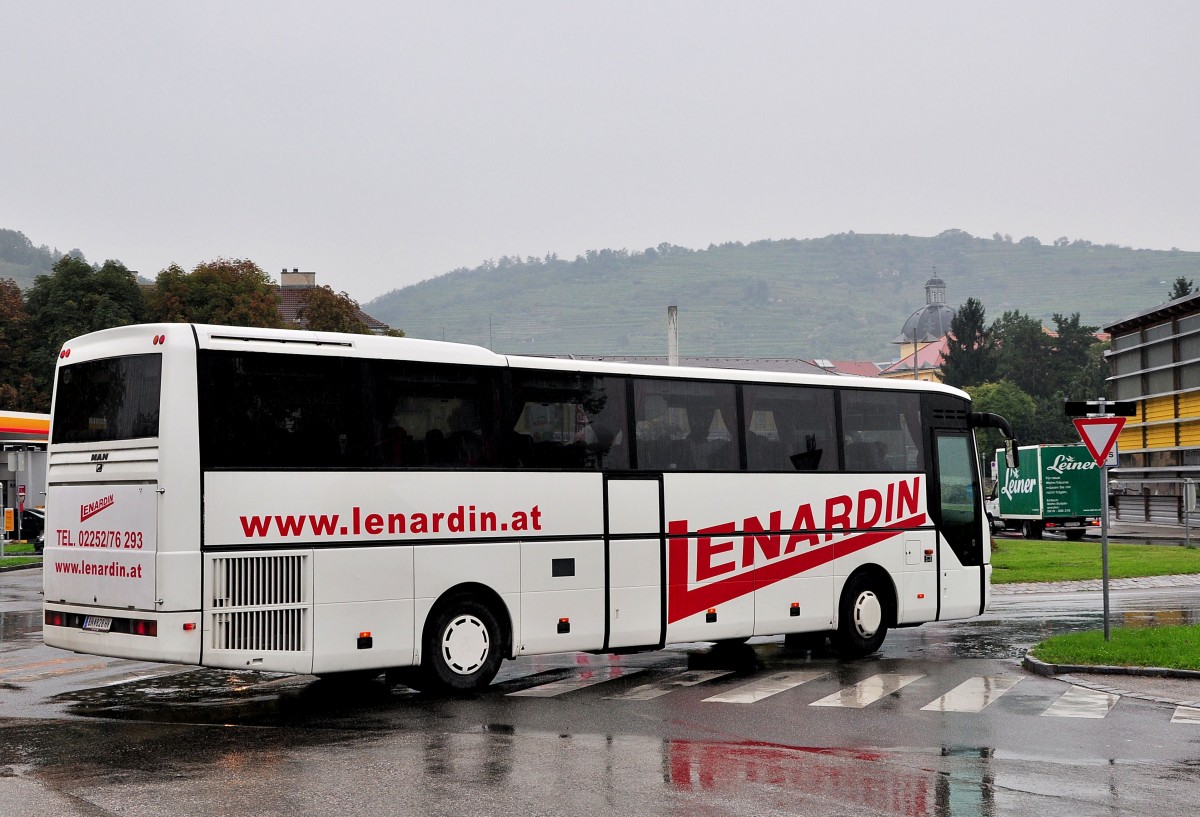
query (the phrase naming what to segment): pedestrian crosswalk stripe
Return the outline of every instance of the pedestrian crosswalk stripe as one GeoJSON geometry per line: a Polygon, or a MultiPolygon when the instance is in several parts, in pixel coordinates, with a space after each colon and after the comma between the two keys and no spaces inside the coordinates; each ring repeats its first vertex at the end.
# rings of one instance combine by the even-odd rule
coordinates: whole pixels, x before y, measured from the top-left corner
{"type": "Polygon", "coordinates": [[[920,674],[911,675],[894,673],[882,673],[870,677],[852,686],[844,688],[835,693],[815,702],[810,706],[858,708],[864,708],[925,676],[920,674]]]}
{"type": "Polygon", "coordinates": [[[923,707],[921,711],[962,712],[972,713],[979,712],[1021,681],[1020,677],[1006,676],[977,676],[967,680],[949,692],[923,707]]]}
{"type": "Polygon", "coordinates": [[[630,669],[618,666],[609,666],[586,670],[577,677],[564,679],[508,693],[508,696],[519,697],[554,697],[573,691],[621,677],[627,677],[641,672],[641,669],[630,669]]]}
{"type": "Polygon", "coordinates": [[[1171,722],[1174,723],[1179,723],[1200,725],[1200,708],[1181,706],[1175,708],[1171,722]]]}
{"type": "Polygon", "coordinates": [[[669,693],[678,688],[693,686],[731,674],[733,670],[704,670],[683,672],[656,682],[640,685],[625,693],[606,697],[612,700],[650,700],[669,693]]]}
{"type": "Polygon", "coordinates": [[[825,672],[798,671],[776,673],[748,684],[740,686],[726,692],[704,699],[705,702],[744,704],[754,703],[825,675],[825,672]]]}
{"type": "Polygon", "coordinates": [[[1056,717],[1091,718],[1096,719],[1105,718],[1121,697],[1116,694],[1090,690],[1080,687],[1072,686],[1044,712],[1041,716],[1056,717]]]}

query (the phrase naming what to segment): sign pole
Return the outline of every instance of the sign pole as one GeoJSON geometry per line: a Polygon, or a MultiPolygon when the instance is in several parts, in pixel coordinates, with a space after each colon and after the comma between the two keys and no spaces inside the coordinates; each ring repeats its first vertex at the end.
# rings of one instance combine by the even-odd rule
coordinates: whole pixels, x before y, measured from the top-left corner
{"type": "Polygon", "coordinates": [[[1111,401],[1101,398],[1095,401],[1077,402],[1066,402],[1065,407],[1067,414],[1076,416],[1073,422],[1083,442],[1101,471],[1101,538],[1103,617],[1104,638],[1106,642],[1111,641],[1110,626],[1109,572],[1108,539],[1109,517],[1108,488],[1108,458],[1126,421],[1125,417],[1136,415],[1136,405],[1131,402],[1111,401]]]}
{"type": "Polygon", "coordinates": [[[1104,641],[1108,643],[1111,639],[1110,632],[1109,566],[1108,545],[1109,510],[1108,503],[1108,464],[1101,464],[1101,506],[1102,510],[1101,523],[1102,577],[1104,641]]]}

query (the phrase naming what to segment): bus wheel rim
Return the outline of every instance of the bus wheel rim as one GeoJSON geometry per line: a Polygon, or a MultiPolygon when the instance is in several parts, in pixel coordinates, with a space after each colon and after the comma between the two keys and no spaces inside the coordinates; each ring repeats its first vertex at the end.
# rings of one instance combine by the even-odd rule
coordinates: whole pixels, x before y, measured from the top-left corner
{"type": "Polygon", "coordinates": [[[465,614],[456,617],[448,624],[443,633],[441,644],[442,657],[447,667],[453,672],[460,675],[469,675],[479,670],[485,662],[490,650],[490,637],[486,626],[482,620],[473,615],[465,614]]]}
{"type": "Polygon", "coordinates": [[[870,591],[864,591],[856,598],[853,613],[854,626],[859,635],[865,638],[870,638],[877,633],[882,622],[882,606],[876,594],[870,591]]]}

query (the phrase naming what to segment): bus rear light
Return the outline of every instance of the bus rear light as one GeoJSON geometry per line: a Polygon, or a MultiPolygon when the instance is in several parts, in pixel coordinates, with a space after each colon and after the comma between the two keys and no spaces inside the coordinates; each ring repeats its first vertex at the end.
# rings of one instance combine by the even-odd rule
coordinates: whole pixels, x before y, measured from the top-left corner
{"type": "Polygon", "coordinates": [[[711,608],[706,611],[706,617],[705,619],[706,623],[715,623],[717,620],[717,613],[716,608],[711,608]]]}
{"type": "Polygon", "coordinates": [[[44,617],[44,621],[46,625],[55,626],[65,626],[65,616],[62,612],[54,611],[46,611],[44,617]]]}
{"type": "Polygon", "coordinates": [[[129,625],[129,630],[130,634],[142,636],[157,637],[157,622],[154,620],[130,620],[129,625]]]}
{"type": "Polygon", "coordinates": [[[184,631],[194,631],[197,626],[195,622],[187,622],[182,625],[184,631]]]}
{"type": "Polygon", "coordinates": [[[798,617],[800,614],[800,604],[797,602],[792,602],[790,606],[790,616],[794,617],[798,617]]]}
{"type": "Polygon", "coordinates": [[[153,345],[160,345],[165,344],[165,339],[166,341],[165,335],[156,335],[153,339],[153,345]]]}
{"type": "Polygon", "coordinates": [[[570,623],[569,618],[564,617],[559,619],[557,625],[557,633],[562,634],[570,633],[570,623]]]}
{"type": "Polygon", "coordinates": [[[70,353],[70,349],[64,349],[60,351],[60,359],[65,359],[69,357],[70,353]]]}
{"type": "Polygon", "coordinates": [[[373,646],[373,640],[371,632],[367,631],[358,633],[357,644],[357,649],[371,649],[373,646]]]}

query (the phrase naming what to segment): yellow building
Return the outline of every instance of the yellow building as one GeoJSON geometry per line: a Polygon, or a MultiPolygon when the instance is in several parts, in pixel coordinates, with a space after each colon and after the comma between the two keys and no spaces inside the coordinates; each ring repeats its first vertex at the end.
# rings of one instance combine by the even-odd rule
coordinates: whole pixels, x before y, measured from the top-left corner
{"type": "Polygon", "coordinates": [[[1111,367],[1111,381],[1115,399],[1137,401],[1137,415],[1129,418],[1118,440],[1119,466],[1111,475],[1119,519],[1134,521],[1182,522],[1184,479],[1200,479],[1200,292],[1153,307],[1104,327],[1112,337],[1112,349],[1106,353],[1111,367]]]}

